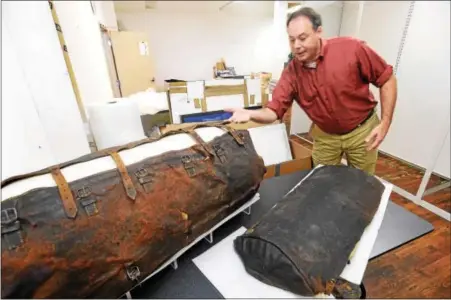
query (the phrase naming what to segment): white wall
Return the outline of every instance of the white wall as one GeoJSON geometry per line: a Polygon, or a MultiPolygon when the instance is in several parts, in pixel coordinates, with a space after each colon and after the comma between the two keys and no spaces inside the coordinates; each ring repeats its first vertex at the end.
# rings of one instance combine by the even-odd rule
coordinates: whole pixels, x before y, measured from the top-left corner
{"type": "Polygon", "coordinates": [[[113,97],[113,93],[109,76],[108,70],[98,19],[94,14],[91,6],[90,1],[54,1],[55,7],[67,46],[69,55],[77,82],[81,99],[85,107],[89,104],[110,101],[113,97]]]}
{"type": "MultiPolygon", "coordinates": [[[[438,1],[416,1],[414,9],[397,72],[398,86],[398,100],[393,121],[389,132],[380,149],[392,155],[426,168],[431,166],[446,137],[450,122],[450,61],[449,57],[450,49],[450,3],[438,1]]],[[[364,40],[391,64],[395,67],[410,5],[410,1],[365,1],[360,30],[357,38],[364,40]],[[383,20],[384,26],[374,26],[383,20]]],[[[356,9],[358,5],[346,3],[341,34],[351,33],[357,17],[356,9]]],[[[440,163],[436,164],[435,171],[449,178],[449,155],[442,154],[440,163]]],[[[370,88],[379,102],[379,90],[371,86],[370,88]]],[[[380,114],[380,104],[378,110],[380,114]]]]}
{"type": "Polygon", "coordinates": [[[248,74],[252,72],[267,71],[271,72],[272,67],[270,43],[270,37],[272,33],[272,16],[263,17],[250,15],[246,16],[223,13],[210,13],[156,12],[152,11],[143,13],[117,13],[117,18],[125,30],[147,32],[152,50],[155,56],[156,68],[156,85],[162,85],[166,79],[174,78],[188,80],[210,79],[213,75],[213,67],[219,59],[224,58],[227,64],[235,67],[237,74],[248,74]]]}
{"type": "MultiPolygon", "coordinates": [[[[342,1],[337,1],[332,4],[326,5],[317,9],[316,10],[320,13],[322,17],[324,33],[323,36],[327,38],[339,36],[340,30],[340,23],[342,8],[342,1]]],[[[306,132],[310,129],[311,121],[297,103],[293,103],[291,125],[291,133],[299,133],[306,132]]],[[[285,33],[286,44],[288,44],[288,39],[285,33]]],[[[285,59],[288,58],[286,54],[285,59]]]]}
{"type": "Polygon", "coordinates": [[[356,32],[356,24],[358,16],[359,8],[359,1],[352,2],[348,1],[346,1],[342,3],[344,4],[343,11],[342,22],[341,22],[339,35],[342,36],[355,36],[356,32]]]}
{"type": "MultiPolygon", "coordinates": [[[[274,9],[270,15],[265,9],[254,13],[247,11],[243,13],[236,13],[247,6],[234,4],[220,12],[203,11],[199,12],[192,11],[180,12],[172,7],[170,12],[163,8],[143,13],[117,12],[117,19],[125,30],[147,32],[155,55],[156,65],[156,77],[157,85],[162,85],[165,79],[174,78],[189,80],[207,79],[212,77],[212,69],[216,61],[223,57],[228,65],[234,66],[238,74],[245,74],[262,71],[271,72],[275,80],[279,78],[289,53],[289,48],[285,25],[286,19],[287,1],[273,1],[274,9]]],[[[342,6],[341,0],[334,3],[322,6],[317,10],[322,14],[325,38],[339,35],[342,6]]],[[[294,104],[292,116],[292,132],[302,132],[307,130],[311,122],[298,105],[294,104]]]]}
{"type": "MultiPolygon", "coordinates": [[[[442,144],[449,130],[450,122],[450,7],[450,1],[416,1],[413,13],[398,71],[399,101],[397,106],[395,119],[390,133],[385,141],[382,149],[394,155],[424,167],[428,167],[442,144]]],[[[443,175],[450,177],[448,168],[448,173],[443,175]]]]}
{"type": "MultiPolygon", "coordinates": [[[[450,156],[451,151],[450,150],[450,142],[451,144],[450,136],[450,132],[449,130],[446,138],[441,149],[439,156],[434,167],[434,170],[438,173],[448,178],[450,177],[450,169],[451,165],[450,156]]],[[[449,123],[448,126],[450,125],[449,123]]]]}
{"type": "Polygon", "coordinates": [[[4,23],[4,19],[2,19],[2,69],[3,73],[2,80],[2,148],[2,160],[1,165],[2,180],[13,175],[33,170],[40,169],[55,163],[44,129],[41,123],[33,102],[32,96],[25,78],[23,69],[19,63],[9,32],[4,23]]]}
{"type": "Polygon", "coordinates": [[[113,1],[91,1],[92,5],[94,6],[95,12],[95,16],[99,23],[105,26],[105,28],[111,31],[116,31],[118,30],[116,13],[115,14],[115,9],[113,1]]]}
{"type": "Polygon", "coordinates": [[[264,49],[272,50],[271,57],[268,61],[272,61],[273,65],[272,72],[272,79],[277,80],[279,79],[283,69],[284,65],[290,52],[286,29],[286,17],[288,9],[288,1],[274,1],[273,16],[272,35],[273,39],[272,42],[268,43],[270,45],[274,45],[273,47],[263,46],[263,50],[264,49]]]}
{"type": "Polygon", "coordinates": [[[2,179],[18,174],[32,171],[72,159],[90,152],[81,117],[77,105],[49,7],[48,2],[44,1],[14,2],[2,2],[2,150],[2,179]]]}

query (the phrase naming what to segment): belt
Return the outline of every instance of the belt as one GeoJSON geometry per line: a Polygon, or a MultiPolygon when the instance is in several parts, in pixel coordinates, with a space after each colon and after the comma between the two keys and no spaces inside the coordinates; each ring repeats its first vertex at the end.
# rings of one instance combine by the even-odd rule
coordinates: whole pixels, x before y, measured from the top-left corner
{"type": "Polygon", "coordinates": [[[345,133],[341,134],[342,135],[348,134],[349,133],[364,125],[374,114],[375,112],[375,110],[373,109],[364,120],[360,123],[353,129],[345,133]]]}

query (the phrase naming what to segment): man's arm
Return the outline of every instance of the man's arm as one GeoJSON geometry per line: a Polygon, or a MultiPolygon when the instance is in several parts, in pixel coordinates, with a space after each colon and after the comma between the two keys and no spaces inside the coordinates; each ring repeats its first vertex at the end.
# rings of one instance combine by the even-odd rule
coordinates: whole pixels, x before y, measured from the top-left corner
{"type": "Polygon", "coordinates": [[[363,78],[380,89],[381,113],[382,113],[381,122],[370,134],[366,139],[367,145],[367,150],[372,150],[377,148],[381,144],[389,130],[392,120],[397,97],[397,82],[393,72],[393,67],[386,63],[387,62],[364,42],[359,42],[356,53],[358,60],[360,72],[363,78]]]}
{"type": "Polygon", "coordinates": [[[225,111],[234,113],[228,120],[229,122],[238,123],[244,123],[253,120],[259,123],[271,123],[277,120],[277,114],[272,110],[268,108],[265,108],[257,110],[251,110],[240,108],[226,108],[225,111]]]}
{"type": "Polygon", "coordinates": [[[260,123],[271,123],[277,120],[278,118],[276,113],[272,110],[268,108],[261,108],[263,109],[255,110],[250,110],[250,119],[260,123]]]}
{"type": "Polygon", "coordinates": [[[273,117],[275,117],[274,121],[278,119],[282,119],[287,110],[291,107],[295,95],[294,84],[294,77],[291,70],[292,66],[286,66],[283,71],[280,79],[277,83],[273,91],[272,96],[272,100],[267,105],[266,109],[271,111],[273,117]]]}
{"type": "Polygon", "coordinates": [[[387,127],[387,131],[390,126],[392,121],[394,110],[396,104],[397,98],[397,82],[396,78],[393,74],[386,83],[381,86],[380,90],[381,112],[381,124],[387,127]]]}

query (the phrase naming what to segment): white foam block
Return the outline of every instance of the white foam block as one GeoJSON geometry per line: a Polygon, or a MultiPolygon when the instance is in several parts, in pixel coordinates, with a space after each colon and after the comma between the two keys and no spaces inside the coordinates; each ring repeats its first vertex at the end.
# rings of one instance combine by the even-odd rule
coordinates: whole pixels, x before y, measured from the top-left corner
{"type": "MultiPolygon", "coordinates": [[[[259,298],[263,299],[276,298],[304,298],[302,297],[278,288],[263,283],[253,277],[246,272],[242,263],[233,246],[233,240],[237,237],[245,232],[247,228],[241,227],[241,228],[193,260],[193,261],[200,270],[225,298],[259,298]]],[[[390,194],[392,189],[392,184],[385,184],[385,190],[381,199],[380,205],[372,221],[363,234],[350,263],[343,270],[341,277],[356,284],[361,284],[367,266],[369,258],[375,242],[384,217],[390,194]]]]}
{"type": "Polygon", "coordinates": [[[108,148],[122,145],[146,138],[142,124],[140,114],[139,105],[134,102],[121,101],[117,102],[92,104],[88,106],[89,124],[98,149],[100,150],[108,148]]]}

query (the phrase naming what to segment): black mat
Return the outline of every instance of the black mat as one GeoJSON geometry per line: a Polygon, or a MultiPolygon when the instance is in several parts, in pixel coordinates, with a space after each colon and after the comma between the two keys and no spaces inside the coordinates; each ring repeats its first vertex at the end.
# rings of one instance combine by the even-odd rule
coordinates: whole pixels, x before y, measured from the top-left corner
{"type": "MultiPolygon", "coordinates": [[[[178,261],[178,267],[175,271],[172,267],[168,267],[135,289],[131,292],[132,298],[161,299],[201,298],[218,299],[224,298],[193,263],[192,259],[196,257],[242,226],[249,227],[254,223],[306,175],[309,171],[304,171],[264,180],[259,190],[260,200],[251,207],[251,215],[239,214],[214,232],[214,244],[202,241],[186,252],[178,261]]],[[[371,255],[372,259],[432,231],[434,227],[429,223],[401,207],[389,201],[383,221],[371,255]]]]}

